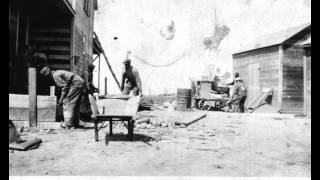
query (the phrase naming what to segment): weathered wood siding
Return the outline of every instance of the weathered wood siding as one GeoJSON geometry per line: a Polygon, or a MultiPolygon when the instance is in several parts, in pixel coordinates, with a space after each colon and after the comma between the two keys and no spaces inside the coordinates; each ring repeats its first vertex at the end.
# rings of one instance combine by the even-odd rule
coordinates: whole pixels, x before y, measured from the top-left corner
{"type": "Polygon", "coordinates": [[[70,29],[64,28],[35,28],[37,29],[32,29],[31,34],[31,40],[33,44],[37,44],[43,47],[47,56],[48,62],[48,66],[53,69],[61,69],[69,71],[70,69],[70,29]]]}
{"type": "Polygon", "coordinates": [[[306,110],[307,115],[311,115],[311,47],[309,48],[307,48],[305,52],[306,60],[306,84],[306,92],[305,96],[306,110]]]}
{"type": "Polygon", "coordinates": [[[242,78],[246,84],[254,79],[254,82],[258,82],[260,83],[248,84],[248,96],[246,104],[250,103],[253,99],[255,95],[250,94],[250,92],[255,92],[264,88],[273,88],[274,90],[272,102],[272,106],[276,109],[280,108],[279,107],[278,96],[279,85],[278,87],[279,81],[279,46],[271,46],[273,47],[268,47],[251,51],[246,52],[239,54],[235,54],[233,57],[234,72],[239,72],[242,78]],[[251,71],[250,65],[255,65],[253,66],[258,67],[257,77],[250,77],[251,71]]]}
{"type": "Polygon", "coordinates": [[[83,6],[84,4],[84,0],[77,0],[75,5],[76,16],[74,17],[73,38],[73,50],[74,56],[79,56],[80,58],[79,62],[72,61],[72,71],[77,73],[77,74],[81,75],[83,71],[87,69],[87,65],[92,61],[92,57],[93,35],[93,30],[94,14],[94,10],[93,1],[89,0],[89,17],[84,10],[83,6]]]}
{"type": "Polygon", "coordinates": [[[304,85],[303,78],[303,58],[304,52],[302,48],[298,47],[293,47],[293,46],[283,50],[283,63],[282,61],[283,67],[283,77],[282,90],[282,101],[281,112],[296,113],[302,113],[303,111],[304,96],[303,94],[304,90],[303,83],[304,85]]]}

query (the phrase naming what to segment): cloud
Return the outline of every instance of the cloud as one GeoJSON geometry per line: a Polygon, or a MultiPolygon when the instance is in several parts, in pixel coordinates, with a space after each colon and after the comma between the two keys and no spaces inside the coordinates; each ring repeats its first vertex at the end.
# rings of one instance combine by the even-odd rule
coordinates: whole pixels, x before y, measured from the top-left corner
{"type": "Polygon", "coordinates": [[[212,36],[210,37],[208,37],[203,40],[203,44],[205,45],[205,49],[213,50],[217,50],[222,40],[229,34],[230,30],[230,28],[224,25],[216,25],[215,28],[215,30],[212,36]]]}
{"type": "Polygon", "coordinates": [[[174,21],[171,20],[170,24],[168,25],[163,26],[160,31],[160,35],[162,36],[167,40],[173,40],[173,39],[175,35],[175,25],[174,21]]]}

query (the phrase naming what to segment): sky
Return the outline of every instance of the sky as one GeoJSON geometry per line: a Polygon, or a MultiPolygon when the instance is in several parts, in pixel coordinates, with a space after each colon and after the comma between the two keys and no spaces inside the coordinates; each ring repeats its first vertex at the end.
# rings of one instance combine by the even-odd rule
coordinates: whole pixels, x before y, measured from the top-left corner
{"type": "MultiPolygon", "coordinates": [[[[236,52],[259,36],[305,23],[311,22],[311,0],[190,0],[98,0],[98,10],[95,14],[94,30],[97,34],[108,59],[119,81],[121,81],[121,73],[123,69],[123,61],[127,56],[132,60],[132,65],[138,69],[142,83],[143,94],[177,93],[177,88],[190,88],[192,79],[211,78],[219,68],[222,74],[228,72],[233,74],[232,63],[232,54],[236,52]]],[[[104,87],[104,78],[107,77],[108,94],[119,94],[120,92],[103,58],[101,58],[100,69],[100,87],[104,87]]],[[[97,86],[98,79],[96,67],[94,81],[97,86]]],[[[99,61],[94,61],[97,68],[99,61]]],[[[104,94],[104,88],[99,92],[104,94]]]]}

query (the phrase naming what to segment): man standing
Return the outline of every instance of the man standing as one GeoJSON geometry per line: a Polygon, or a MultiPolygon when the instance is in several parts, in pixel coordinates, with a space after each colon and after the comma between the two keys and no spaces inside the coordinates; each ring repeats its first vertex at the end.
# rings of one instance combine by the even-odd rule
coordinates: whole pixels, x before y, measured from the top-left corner
{"type": "Polygon", "coordinates": [[[235,81],[236,78],[240,77],[239,73],[237,71],[235,74],[234,80],[233,78],[232,82],[231,82],[226,85],[234,85],[235,81]]]}
{"type": "Polygon", "coordinates": [[[80,106],[81,98],[85,84],[84,80],[79,76],[71,72],[66,71],[62,70],[53,71],[48,68],[49,67],[45,67],[41,70],[40,74],[46,77],[53,79],[53,80],[58,87],[61,88],[61,96],[59,100],[59,105],[63,104],[62,105],[63,109],[64,122],[61,127],[68,129],[73,128],[77,128],[79,125],[79,120],[80,106]]]}
{"type": "Polygon", "coordinates": [[[83,72],[82,78],[84,79],[86,86],[85,86],[81,102],[80,109],[80,114],[81,120],[85,121],[86,120],[91,120],[91,116],[92,110],[91,112],[91,107],[88,96],[89,94],[93,95],[93,93],[98,92],[98,90],[93,84],[93,71],[95,67],[92,63],[88,66],[88,70],[83,72]]]}
{"type": "Polygon", "coordinates": [[[93,73],[95,66],[92,64],[91,63],[88,67],[88,71],[85,71],[83,74],[83,79],[85,80],[86,84],[86,89],[87,93],[92,94],[95,92],[96,92],[99,90],[94,86],[93,81],[93,73]]]}
{"type": "Polygon", "coordinates": [[[238,78],[235,78],[235,83],[233,87],[232,88],[232,93],[230,97],[230,100],[226,103],[230,109],[232,108],[231,105],[235,105],[236,111],[244,112],[244,107],[245,101],[247,97],[247,90],[246,86],[243,82],[240,77],[236,77],[238,78]]]}
{"type": "Polygon", "coordinates": [[[121,90],[124,95],[129,95],[132,90],[134,96],[140,95],[141,97],[142,95],[142,90],[140,78],[138,70],[132,66],[131,65],[131,61],[130,59],[126,59],[123,63],[125,68],[124,72],[122,73],[121,90]]]}

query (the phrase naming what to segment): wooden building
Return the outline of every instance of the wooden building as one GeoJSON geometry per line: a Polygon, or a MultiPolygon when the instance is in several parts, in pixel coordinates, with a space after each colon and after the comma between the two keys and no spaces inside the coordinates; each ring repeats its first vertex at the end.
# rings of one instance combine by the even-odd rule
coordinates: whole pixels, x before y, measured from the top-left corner
{"type": "MultiPolygon", "coordinates": [[[[48,60],[48,66],[54,69],[61,69],[75,72],[80,75],[93,60],[93,37],[94,11],[98,9],[97,0],[13,0],[9,0],[9,83],[9,93],[23,94],[27,94],[27,68],[22,57],[26,46],[29,45],[43,48],[48,60]]],[[[47,91],[44,95],[49,94],[49,87],[46,87],[47,91]]]]}
{"type": "Polygon", "coordinates": [[[246,103],[250,103],[262,88],[273,88],[273,96],[271,106],[276,110],[284,113],[311,114],[311,23],[308,23],[281,31],[266,35],[257,39],[243,48],[240,52],[233,54],[233,60],[234,72],[239,72],[242,78],[248,86],[248,98],[246,103]]]}
{"type": "Polygon", "coordinates": [[[59,97],[59,91],[54,95],[49,96],[50,92],[50,84],[40,84],[34,85],[36,93],[33,92],[33,88],[30,89],[30,72],[28,75],[28,68],[26,60],[24,57],[24,52],[27,46],[39,47],[43,49],[48,61],[48,66],[54,70],[58,69],[71,71],[81,75],[93,61],[94,54],[99,56],[102,48],[94,40],[94,11],[98,9],[97,0],[9,0],[9,119],[14,121],[23,122],[29,122],[33,126],[42,122],[55,122],[62,113],[57,113],[56,109],[57,105],[56,101],[59,97]],[[44,86],[45,91],[37,94],[38,86],[44,86]]]}

